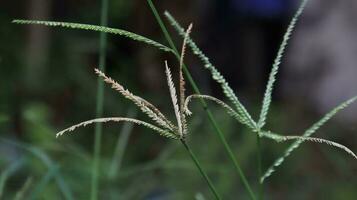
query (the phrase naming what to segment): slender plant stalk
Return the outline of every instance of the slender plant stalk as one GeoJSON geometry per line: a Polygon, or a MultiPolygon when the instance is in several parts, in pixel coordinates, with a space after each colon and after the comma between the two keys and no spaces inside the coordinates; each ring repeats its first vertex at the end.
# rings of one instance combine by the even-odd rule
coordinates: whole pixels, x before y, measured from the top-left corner
{"type": "Polygon", "coordinates": [[[25,182],[22,186],[18,192],[16,192],[16,193],[13,200],[21,200],[26,199],[25,197],[31,187],[31,186],[33,182],[33,178],[32,177],[28,177],[30,178],[27,178],[25,182]]]}
{"type": "Polygon", "coordinates": [[[217,191],[212,182],[202,167],[200,163],[195,155],[187,144],[184,140],[180,140],[183,145],[190,155],[191,158],[194,162],[201,174],[204,178],[209,186],[211,190],[211,191],[217,200],[221,200],[221,198],[217,191]]]}
{"type": "MultiPolygon", "coordinates": [[[[98,189],[99,165],[101,148],[102,130],[102,124],[98,123],[95,127],[94,155],[93,156],[92,176],[91,185],[91,200],[97,200],[98,196],[98,189]]],[[[102,117],[103,110],[104,90],[104,84],[98,76],[97,83],[97,94],[96,113],[96,117],[98,118],[102,117]]],[[[106,63],[105,57],[106,57],[107,34],[101,31],[100,36],[100,41],[99,64],[99,69],[104,72],[106,63]]],[[[107,26],[108,16],[108,0],[101,0],[101,26],[107,26]]]]}
{"type": "MultiPolygon", "coordinates": [[[[256,198],[247,180],[245,175],[240,166],[239,163],[236,158],[228,144],[228,143],[225,138],[215,119],[214,118],[212,113],[208,107],[206,101],[201,98],[200,97],[200,101],[202,105],[208,116],[210,122],[223,145],[226,151],[226,152],[232,161],[240,177],[252,200],[256,200],[256,198]]],[[[180,56],[178,51],[170,35],[167,30],[167,29],[157,11],[154,5],[151,0],[147,0],[148,3],[156,19],[159,24],[162,31],[169,45],[173,50],[174,53],[178,60],[180,60],[180,56]]],[[[183,65],[183,69],[187,78],[196,94],[201,94],[199,89],[197,85],[193,79],[186,65],[184,63],[183,65]]]]}
{"type": "Polygon", "coordinates": [[[261,177],[263,172],[262,171],[262,152],[261,143],[261,139],[258,133],[256,137],[257,148],[257,152],[258,166],[258,182],[259,186],[258,197],[259,200],[263,200],[264,196],[264,187],[263,182],[260,182],[260,177],[261,177]]]}
{"type": "MultiPolygon", "coordinates": [[[[113,179],[117,177],[119,171],[120,171],[122,164],[122,162],[124,155],[129,139],[130,135],[132,131],[133,127],[134,124],[130,123],[125,123],[122,128],[120,132],[120,135],[117,142],[112,159],[112,161],[109,169],[108,176],[109,179],[113,179]]],[[[127,115],[128,118],[135,118],[137,114],[137,109],[135,108],[130,108],[127,115]]]]}

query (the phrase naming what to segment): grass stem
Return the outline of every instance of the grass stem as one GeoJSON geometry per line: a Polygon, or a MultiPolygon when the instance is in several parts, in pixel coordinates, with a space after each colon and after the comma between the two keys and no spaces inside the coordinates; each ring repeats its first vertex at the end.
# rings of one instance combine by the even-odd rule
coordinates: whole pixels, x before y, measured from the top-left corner
{"type": "MultiPolygon", "coordinates": [[[[223,145],[229,157],[232,161],[242,181],[252,200],[256,200],[256,198],[246,178],[244,173],[241,168],[230,147],[216,121],[214,118],[212,113],[208,107],[206,101],[202,99],[200,99],[200,101],[202,105],[208,116],[210,122],[223,145]]],[[[154,5],[151,0],[147,0],[148,3],[163,33],[171,48],[173,49],[174,53],[178,60],[180,60],[180,56],[178,51],[169,33],[168,32],[166,27],[163,22],[154,5]]],[[[196,94],[201,94],[201,93],[197,85],[193,79],[186,65],[184,63],[183,65],[183,69],[187,78],[196,94]]]]}
{"type": "Polygon", "coordinates": [[[257,145],[257,152],[258,168],[258,181],[259,187],[258,196],[258,200],[263,200],[264,196],[264,183],[260,181],[260,177],[262,177],[262,162],[261,145],[261,139],[258,133],[257,135],[256,141],[257,145]]]}
{"type": "MultiPolygon", "coordinates": [[[[91,187],[91,200],[98,200],[98,191],[99,183],[98,185],[100,156],[101,149],[102,129],[102,124],[97,123],[95,127],[94,149],[93,162],[92,170],[91,187]]],[[[101,31],[100,35],[99,64],[99,69],[104,72],[105,71],[106,59],[105,61],[106,56],[107,34],[101,31]]],[[[97,92],[96,115],[97,118],[101,118],[103,111],[104,89],[104,85],[103,81],[99,78],[97,80],[97,92]]],[[[108,0],[101,0],[101,26],[107,26],[108,16],[108,0]]]]}
{"type": "Polygon", "coordinates": [[[202,167],[200,163],[195,155],[187,144],[184,140],[181,140],[181,142],[190,155],[191,158],[194,162],[201,174],[204,178],[209,186],[211,191],[217,200],[221,200],[221,198],[217,191],[212,182],[202,167]]]}
{"type": "MultiPolygon", "coordinates": [[[[121,129],[119,137],[118,137],[114,152],[108,173],[108,178],[111,179],[117,178],[118,174],[121,169],[123,159],[128,143],[134,124],[132,123],[125,123],[121,129]]],[[[135,118],[137,114],[137,109],[135,108],[130,108],[127,115],[128,118],[135,118]]]]}

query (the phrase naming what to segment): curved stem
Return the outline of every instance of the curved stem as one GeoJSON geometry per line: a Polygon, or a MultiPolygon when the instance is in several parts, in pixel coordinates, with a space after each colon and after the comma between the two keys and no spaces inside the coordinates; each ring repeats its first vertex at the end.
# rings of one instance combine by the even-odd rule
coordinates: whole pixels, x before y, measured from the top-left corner
{"type": "MultiPolygon", "coordinates": [[[[200,100],[200,101],[202,105],[208,116],[210,122],[214,129],[216,134],[220,139],[225,148],[226,152],[233,163],[242,181],[252,200],[256,200],[255,196],[246,178],[244,173],[241,169],[239,164],[235,157],[224,136],[223,133],[217,124],[217,123],[212,113],[209,109],[205,100],[201,99],[200,100]]],[[[180,56],[178,51],[170,36],[155,7],[151,0],[147,0],[148,3],[156,19],[159,24],[162,31],[171,48],[172,48],[175,55],[178,60],[180,60],[180,56]]],[[[184,63],[183,66],[183,70],[195,93],[200,95],[201,93],[197,85],[193,79],[186,65],[184,63]]]]}
{"type": "Polygon", "coordinates": [[[184,140],[180,140],[182,144],[183,144],[185,148],[188,152],[190,154],[191,158],[194,162],[201,174],[209,186],[211,191],[217,200],[221,200],[221,198],[217,191],[212,182],[202,167],[200,163],[197,158],[187,144],[184,140]]]}

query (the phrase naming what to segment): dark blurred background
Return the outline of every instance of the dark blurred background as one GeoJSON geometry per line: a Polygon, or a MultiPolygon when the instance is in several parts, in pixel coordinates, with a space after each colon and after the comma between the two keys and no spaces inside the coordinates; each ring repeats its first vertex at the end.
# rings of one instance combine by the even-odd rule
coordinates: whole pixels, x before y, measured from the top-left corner
{"type": "MultiPolygon", "coordinates": [[[[59,28],[11,24],[12,19],[34,19],[99,24],[100,18],[100,1],[88,0],[27,0],[1,0],[0,5],[0,168],[0,198],[11,199],[20,191],[24,191],[36,199],[62,199],[71,195],[78,199],[89,199],[94,132],[93,126],[79,129],[72,134],[56,139],[55,133],[73,124],[95,117],[96,89],[96,77],[92,69],[98,65],[98,51],[99,33],[59,28]]],[[[268,124],[268,128],[279,133],[299,135],[332,108],[341,102],[357,94],[357,12],[357,1],[327,0],[311,0],[298,24],[281,65],[268,124]]],[[[161,15],[167,9],[185,28],[190,22],[194,23],[192,37],[226,78],[256,120],[270,68],[285,30],[300,1],[290,0],[232,0],[162,1],[154,0],[161,15]]],[[[157,136],[149,130],[126,124],[106,124],[104,128],[101,166],[100,199],[190,199],[211,198],[209,191],[183,149],[176,142],[157,136]],[[124,134],[128,137],[127,147],[122,150],[120,144],[124,134]]],[[[357,162],[343,152],[324,145],[306,143],[293,153],[266,182],[265,191],[266,199],[357,199],[357,162]]],[[[125,39],[115,35],[108,35],[107,60],[107,74],[124,85],[136,94],[149,100],[173,117],[164,72],[164,60],[169,60],[177,81],[177,64],[172,56],[161,52],[152,47],[125,39]]],[[[199,104],[194,102],[191,109],[196,111],[190,121],[190,131],[189,142],[208,171],[225,199],[248,199],[247,194],[199,104]]],[[[146,2],[141,0],[109,0],[109,26],[128,30],[167,44],[146,2]]],[[[255,136],[231,118],[218,107],[211,105],[213,112],[251,183],[256,187],[257,171],[255,136]]],[[[357,152],[357,105],[354,104],[334,118],[315,135],[342,143],[357,152]]],[[[137,112],[133,104],[106,85],[104,116],[132,116],[146,120],[145,116],[137,112]]],[[[186,61],[202,92],[224,99],[220,88],[211,78],[198,59],[189,52],[186,61]]],[[[263,139],[263,168],[267,168],[289,146],[263,139]]],[[[170,32],[179,46],[183,42],[170,26],[170,32]]]]}

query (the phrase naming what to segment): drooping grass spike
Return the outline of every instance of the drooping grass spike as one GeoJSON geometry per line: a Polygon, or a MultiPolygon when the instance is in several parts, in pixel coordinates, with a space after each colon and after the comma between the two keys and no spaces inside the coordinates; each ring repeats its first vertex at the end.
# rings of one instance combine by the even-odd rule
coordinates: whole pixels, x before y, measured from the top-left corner
{"type": "MultiPolygon", "coordinates": [[[[102,77],[104,81],[112,86],[112,88],[118,91],[125,97],[132,101],[146,114],[156,123],[161,127],[156,126],[152,124],[139,120],[131,118],[118,117],[100,118],[89,120],[72,126],[57,133],[57,136],[60,136],[67,132],[70,132],[80,127],[95,123],[116,122],[120,122],[124,121],[133,123],[144,126],[153,130],[158,133],[162,136],[172,139],[180,140],[180,141],[189,153],[192,159],[209,186],[209,187],[217,200],[221,199],[217,191],[212,182],[209,178],[194,154],[187,144],[184,136],[183,127],[187,127],[186,121],[182,121],[181,116],[184,116],[184,111],[180,109],[178,102],[183,109],[183,103],[179,102],[176,95],[176,90],[173,82],[171,73],[169,68],[167,62],[165,62],[166,72],[170,93],[174,109],[177,122],[177,126],[174,126],[172,122],[166,122],[169,121],[157,108],[147,101],[140,97],[136,96],[127,90],[121,85],[109,77],[99,70],[95,69],[96,74],[100,77],[102,77]]],[[[185,81],[180,77],[180,85],[185,81]]]]}
{"type": "Polygon", "coordinates": [[[178,136],[174,134],[168,130],[162,129],[152,124],[139,120],[131,118],[117,117],[108,117],[106,118],[99,118],[82,122],[78,124],[72,126],[57,133],[56,136],[57,137],[62,136],[64,133],[71,132],[80,127],[84,127],[91,124],[98,123],[117,122],[124,122],[122,121],[134,123],[138,125],[142,125],[153,130],[157,132],[161,135],[171,139],[178,139],[178,136]]]}
{"type": "Polygon", "coordinates": [[[46,25],[45,26],[61,27],[75,29],[89,30],[108,33],[111,34],[115,34],[123,36],[131,39],[137,41],[142,42],[147,44],[158,48],[161,50],[168,52],[173,52],[170,48],[155,41],[140,35],[125,30],[114,28],[112,28],[101,26],[86,24],[77,23],[63,22],[49,21],[27,20],[13,20],[12,23],[21,24],[46,25]]]}
{"type": "Polygon", "coordinates": [[[212,101],[221,106],[226,110],[228,114],[243,124],[245,124],[249,126],[249,122],[247,121],[243,121],[244,119],[245,118],[241,117],[239,113],[238,113],[231,107],[225,103],[223,101],[211,96],[207,95],[200,95],[194,94],[196,95],[191,95],[187,97],[184,105],[184,109],[187,114],[189,115],[193,114],[191,112],[188,108],[188,104],[189,104],[191,100],[196,98],[199,99],[204,99],[212,101]]]}
{"type": "Polygon", "coordinates": [[[285,136],[274,133],[273,133],[270,131],[261,131],[260,134],[261,137],[264,137],[275,140],[277,142],[285,142],[290,140],[305,141],[313,142],[318,143],[323,143],[334,147],[339,148],[343,150],[352,156],[356,159],[357,159],[357,157],[355,153],[351,150],[345,146],[336,142],[320,138],[304,136],[285,136]]]}
{"type": "MultiPolygon", "coordinates": [[[[344,109],[357,100],[357,96],[354,97],[344,102],[338,106],[336,107],[328,113],[321,119],[304,132],[303,137],[309,137],[314,133],[328,121],[333,117],[340,111],[344,109]]],[[[262,182],[267,178],[272,175],[273,172],[276,171],[276,168],[281,165],[284,161],[295,149],[299,147],[303,140],[297,140],[291,145],[286,149],[282,156],[275,160],[275,161],[267,170],[261,178],[261,182],[262,182]]]]}

